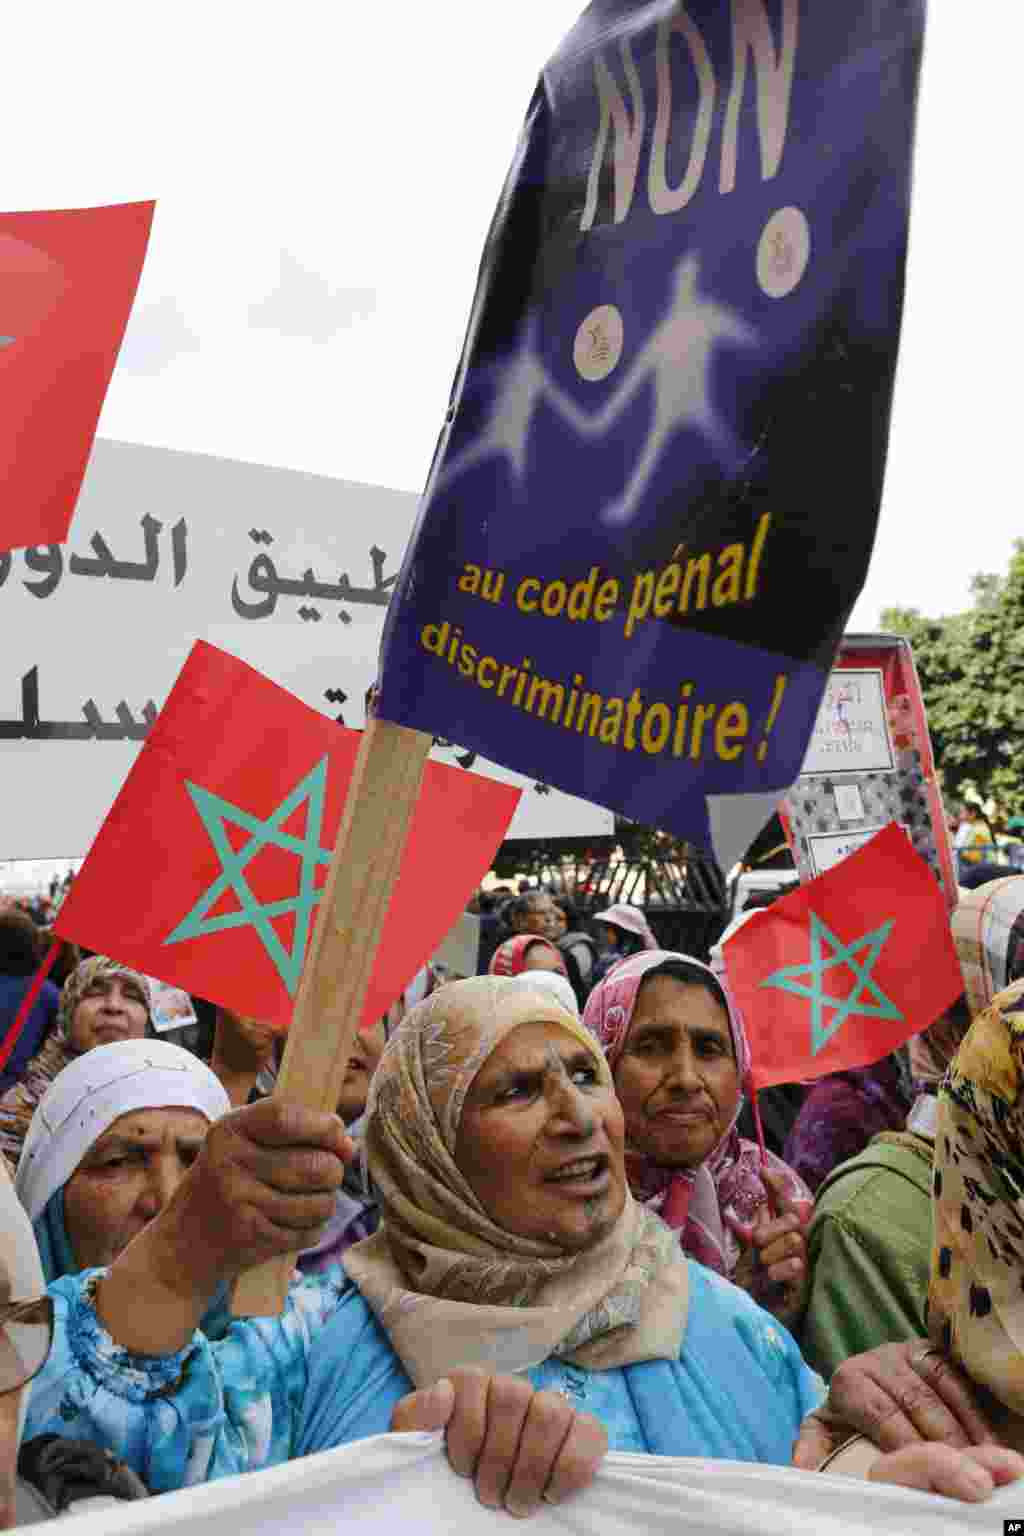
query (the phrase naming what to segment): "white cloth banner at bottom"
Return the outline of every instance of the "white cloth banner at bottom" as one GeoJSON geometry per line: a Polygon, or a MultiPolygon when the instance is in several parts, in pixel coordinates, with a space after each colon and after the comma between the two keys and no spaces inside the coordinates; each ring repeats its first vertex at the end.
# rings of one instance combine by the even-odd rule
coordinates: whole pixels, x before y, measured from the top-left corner
{"type": "MultiPolygon", "coordinates": [[[[528,1523],[529,1536],[638,1536],[789,1536],[961,1536],[998,1530],[1001,1519],[1024,1515],[1024,1484],[1002,1489],[988,1503],[973,1505],[845,1477],[733,1462],[610,1453],[591,1489],[557,1507],[544,1506],[528,1523]]],[[[470,1483],[450,1471],[439,1434],[381,1435],[276,1468],[219,1481],[146,1501],[75,1517],[75,1536],[225,1536],[383,1536],[406,1531],[420,1536],[466,1536],[513,1530],[509,1515],[479,1506],[470,1483]]]]}

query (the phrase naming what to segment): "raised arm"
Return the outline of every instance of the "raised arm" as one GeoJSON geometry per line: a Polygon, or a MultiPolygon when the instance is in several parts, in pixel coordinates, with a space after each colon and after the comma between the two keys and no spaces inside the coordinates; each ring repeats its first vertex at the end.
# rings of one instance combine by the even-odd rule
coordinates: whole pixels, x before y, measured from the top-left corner
{"type": "Polygon", "coordinates": [[[198,1158],[160,1214],[133,1241],[97,1285],[96,1315],[116,1344],[136,1354],[170,1355],[184,1348],[222,1284],[231,1281],[242,1270],[271,1257],[315,1244],[334,1209],[336,1195],[353,1148],[338,1117],[269,1099],[229,1114],[212,1126],[198,1158]]]}

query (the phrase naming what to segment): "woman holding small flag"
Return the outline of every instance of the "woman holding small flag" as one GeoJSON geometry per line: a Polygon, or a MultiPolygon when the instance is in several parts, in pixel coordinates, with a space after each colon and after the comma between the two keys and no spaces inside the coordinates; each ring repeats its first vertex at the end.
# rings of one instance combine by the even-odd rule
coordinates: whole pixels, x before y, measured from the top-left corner
{"type": "Polygon", "coordinates": [[[807,1280],[805,1227],[814,1199],[798,1176],[775,1155],[740,1137],[736,1127],[751,1056],[741,1021],[713,970],[688,956],[653,949],[623,961],[591,993],[583,1018],[603,1046],[625,1114],[627,1139],[626,1166],[632,1192],[678,1233],[681,1249],[701,1263],[741,1284],[781,1320],[794,1324],[803,1311],[807,1280]]]}

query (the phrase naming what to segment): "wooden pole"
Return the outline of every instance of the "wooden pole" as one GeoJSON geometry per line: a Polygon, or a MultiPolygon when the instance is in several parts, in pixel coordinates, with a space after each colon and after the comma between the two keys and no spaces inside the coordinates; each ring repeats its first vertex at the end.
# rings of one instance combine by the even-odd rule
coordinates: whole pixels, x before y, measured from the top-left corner
{"type": "MultiPolygon", "coordinates": [[[[353,1039],[361,1015],[385,916],[398,873],[431,742],[430,735],[370,717],[364,731],[296,1000],[294,1013],[275,1092],[281,1099],[315,1109],[335,1111],[345,1075],[353,1039]]],[[[235,1316],[279,1314],[283,1308],[294,1266],[294,1255],[285,1255],[239,1275],[231,1298],[235,1316]]]]}

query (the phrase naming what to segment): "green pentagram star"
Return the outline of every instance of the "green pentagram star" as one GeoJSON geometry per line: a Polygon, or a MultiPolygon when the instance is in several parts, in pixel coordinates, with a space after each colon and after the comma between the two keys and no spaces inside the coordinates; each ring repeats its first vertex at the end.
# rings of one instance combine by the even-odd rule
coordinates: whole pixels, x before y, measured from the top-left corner
{"type": "Polygon", "coordinates": [[[170,944],[252,924],[290,995],[296,993],[313,910],[321,894],[313,885],[316,865],[330,863],[331,852],[319,846],[323,815],[328,760],[326,755],[297,785],[265,821],[201,787],[186,781],[187,789],[221,863],[222,871],[187,915],[162,942],[170,944]],[[298,895],[258,904],[242,871],[263,846],[278,846],[302,859],[298,895]],[[283,946],[269,919],[294,912],[295,928],[290,954],[283,946]],[[305,835],[301,839],[281,831],[282,826],[303,801],[307,801],[305,835]],[[242,910],[211,918],[205,916],[229,888],[234,890],[242,910]],[[253,834],[237,853],[232,849],[225,830],[228,821],[253,834]]]}
{"type": "Polygon", "coordinates": [[[781,968],[760,982],[760,987],[774,987],[811,1000],[812,1055],[817,1055],[853,1013],[895,1021],[902,1020],[904,1016],[871,978],[872,971],[894,927],[892,919],[848,944],[844,944],[812,910],[810,916],[810,960],[808,964],[781,968]],[[846,964],[856,978],[856,985],[844,1001],[832,997],[823,990],[822,979],[825,971],[840,964],[846,964]],[[824,1008],[836,1009],[835,1016],[828,1025],[823,1022],[824,1008]],[[875,998],[875,1004],[859,1001],[865,989],[875,998]],[[823,958],[823,938],[833,951],[828,958],[823,958]],[[862,950],[870,951],[865,961],[860,964],[855,957],[862,950]],[[795,979],[802,975],[809,976],[810,985],[795,979]]]}

